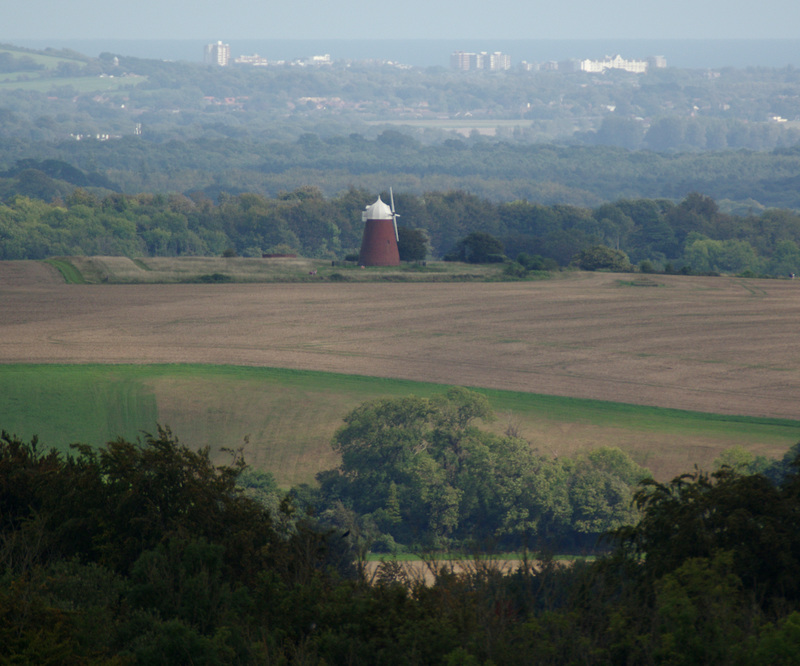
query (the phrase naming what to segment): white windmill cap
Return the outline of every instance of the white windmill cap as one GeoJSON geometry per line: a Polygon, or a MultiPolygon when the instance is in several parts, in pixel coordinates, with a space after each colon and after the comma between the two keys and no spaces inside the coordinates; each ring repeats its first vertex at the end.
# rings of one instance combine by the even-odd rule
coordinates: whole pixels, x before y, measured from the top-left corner
{"type": "Polygon", "coordinates": [[[378,197],[377,201],[371,205],[367,206],[365,210],[362,214],[362,221],[371,220],[392,220],[393,218],[391,208],[378,197]]]}

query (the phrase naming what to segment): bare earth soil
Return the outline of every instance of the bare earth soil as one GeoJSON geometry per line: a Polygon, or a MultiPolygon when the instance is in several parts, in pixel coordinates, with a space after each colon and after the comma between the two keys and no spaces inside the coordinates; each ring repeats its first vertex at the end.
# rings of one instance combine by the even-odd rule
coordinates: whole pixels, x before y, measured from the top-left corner
{"type": "Polygon", "coordinates": [[[670,276],[652,276],[658,287],[631,286],[632,275],[576,273],[548,281],[504,283],[374,284],[65,285],[52,268],[35,262],[0,262],[0,363],[204,363],[286,367],[563,395],[731,414],[800,418],[800,281],[670,276]]]}

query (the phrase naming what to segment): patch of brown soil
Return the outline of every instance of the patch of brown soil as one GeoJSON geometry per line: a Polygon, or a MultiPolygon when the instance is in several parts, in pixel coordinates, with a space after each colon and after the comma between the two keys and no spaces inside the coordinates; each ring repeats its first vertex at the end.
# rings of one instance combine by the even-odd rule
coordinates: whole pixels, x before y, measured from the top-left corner
{"type": "MultiPolygon", "coordinates": [[[[530,561],[524,563],[520,560],[480,559],[409,560],[403,561],[394,560],[389,556],[383,561],[369,561],[364,563],[364,573],[367,581],[376,582],[382,578],[412,586],[420,584],[427,586],[433,585],[438,575],[442,573],[459,576],[493,572],[505,575],[515,573],[521,568],[532,570],[539,568],[540,562],[530,561]]],[[[564,562],[561,566],[568,566],[568,562],[564,562]]]]}
{"type": "Polygon", "coordinates": [[[22,288],[60,284],[64,281],[57,269],[50,265],[42,262],[28,261],[0,261],[0,294],[7,288],[22,288]]]}
{"type": "Polygon", "coordinates": [[[184,362],[289,367],[591,398],[722,413],[800,418],[800,348],[797,331],[800,314],[800,281],[658,276],[659,287],[645,288],[625,285],[629,277],[593,273],[537,283],[362,284],[66,285],[47,280],[48,268],[33,262],[0,262],[0,362],[89,363],[155,363],[184,362]]]}

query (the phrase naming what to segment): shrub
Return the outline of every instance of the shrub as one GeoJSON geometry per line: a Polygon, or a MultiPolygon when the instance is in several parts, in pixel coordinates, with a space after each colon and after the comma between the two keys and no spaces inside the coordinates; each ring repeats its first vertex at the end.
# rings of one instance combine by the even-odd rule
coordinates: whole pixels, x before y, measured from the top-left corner
{"type": "Polygon", "coordinates": [[[610,248],[603,245],[597,245],[586,249],[581,252],[573,259],[573,263],[582,270],[591,271],[601,270],[622,271],[626,271],[630,270],[630,263],[628,257],[623,251],[610,248]]]}
{"type": "Polygon", "coordinates": [[[638,269],[639,267],[639,272],[643,273],[650,274],[657,272],[655,267],[651,261],[647,260],[642,260],[639,264],[638,269]]]}
{"type": "Polygon", "coordinates": [[[219,273],[214,273],[212,274],[208,274],[202,275],[197,278],[198,281],[204,283],[215,283],[232,282],[233,278],[227,274],[219,273]]]}

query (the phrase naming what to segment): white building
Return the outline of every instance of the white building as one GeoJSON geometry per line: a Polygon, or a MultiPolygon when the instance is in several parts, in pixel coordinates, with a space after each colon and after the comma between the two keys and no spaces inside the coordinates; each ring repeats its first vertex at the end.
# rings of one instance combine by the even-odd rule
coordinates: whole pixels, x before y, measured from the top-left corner
{"type": "Polygon", "coordinates": [[[607,69],[618,69],[634,73],[646,73],[648,66],[647,60],[627,60],[618,55],[611,57],[607,57],[602,60],[581,60],[579,68],[581,71],[596,72],[601,72],[607,69]]]}
{"type": "Polygon", "coordinates": [[[305,59],[305,64],[309,66],[328,66],[332,65],[332,60],[330,54],[326,54],[322,55],[314,55],[309,58],[305,59]]]}
{"type": "Polygon", "coordinates": [[[450,59],[451,68],[464,71],[477,70],[502,71],[511,69],[511,59],[509,55],[499,52],[489,53],[485,52],[475,53],[470,52],[456,51],[451,54],[450,59]]]}
{"type": "Polygon", "coordinates": [[[456,51],[450,54],[450,65],[452,69],[466,71],[470,69],[470,55],[475,55],[461,51],[456,51]]]}
{"type": "Polygon", "coordinates": [[[494,71],[508,70],[511,69],[511,59],[509,55],[499,52],[495,52],[488,55],[488,65],[487,69],[494,71]]]}
{"type": "Polygon", "coordinates": [[[254,66],[269,66],[270,63],[267,58],[259,56],[257,53],[253,55],[243,55],[239,56],[234,60],[235,64],[247,65],[254,66]]]}
{"type": "Polygon", "coordinates": [[[624,59],[619,55],[611,57],[607,56],[602,60],[591,60],[587,59],[579,61],[578,70],[588,72],[601,72],[607,69],[618,69],[634,73],[646,73],[648,68],[648,62],[644,60],[628,60],[624,59]]]}
{"type": "Polygon", "coordinates": [[[204,52],[204,63],[222,66],[226,66],[230,63],[231,55],[230,45],[219,41],[218,42],[206,45],[204,52]]]}

